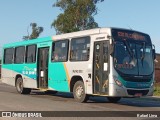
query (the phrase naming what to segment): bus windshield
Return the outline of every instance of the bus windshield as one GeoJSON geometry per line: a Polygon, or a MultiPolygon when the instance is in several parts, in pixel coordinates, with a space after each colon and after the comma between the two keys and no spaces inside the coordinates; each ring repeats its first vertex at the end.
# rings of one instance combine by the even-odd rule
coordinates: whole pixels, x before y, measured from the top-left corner
{"type": "Polygon", "coordinates": [[[152,47],[143,43],[137,43],[127,42],[127,45],[125,42],[117,41],[115,43],[114,61],[114,65],[116,69],[120,72],[124,74],[141,75],[151,75],[153,71],[153,64],[152,51],[152,47]]]}
{"type": "Polygon", "coordinates": [[[114,42],[114,66],[115,68],[119,73],[139,76],[144,75],[151,75],[153,72],[153,63],[152,48],[152,44],[149,35],[142,33],[130,30],[114,29],[112,29],[112,34],[114,42]]]}

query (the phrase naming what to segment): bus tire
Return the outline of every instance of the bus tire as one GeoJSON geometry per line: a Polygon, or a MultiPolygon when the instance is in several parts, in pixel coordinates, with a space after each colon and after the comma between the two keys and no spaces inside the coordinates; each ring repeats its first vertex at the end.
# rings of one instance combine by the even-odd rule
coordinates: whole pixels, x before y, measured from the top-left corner
{"type": "Polygon", "coordinates": [[[20,77],[19,77],[16,82],[16,88],[18,93],[23,94],[30,94],[31,90],[30,88],[24,88],[23,85],[23,79],[20,77]]]}
{"type": "Polygon", "coordinates": [[[73,89],[73,93],[74,99],[78,102],[83,103],[81,102],[86,102],[88,100],[88,96],[89,95],[85,94],[85,90],[84,83],[81,81],[77,81],[74,85],[73,89]]]}
{"type": "Polygon", "coordinates": [[[113,103],[117,103],[121,98],[122,97],[108,97],[106,98],[110,101],[109,102],[113,103]]]}

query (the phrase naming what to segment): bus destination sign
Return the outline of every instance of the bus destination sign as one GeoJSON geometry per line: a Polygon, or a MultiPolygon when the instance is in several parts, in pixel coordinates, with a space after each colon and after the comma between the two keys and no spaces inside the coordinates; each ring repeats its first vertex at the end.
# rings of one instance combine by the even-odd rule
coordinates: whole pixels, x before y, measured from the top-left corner
{"type": "Polygon", "coordinates": [[[117,31],[117,36],[120,37],[126,38],[127,39],[140,40],[145,40],[145,36],[141,34],[135,33],[136,32],[132,33],[124,32],[119,31],[118,33],[117,31]]]}
{"type": "Polygon", "coordinates": [[[149,36],[149,35],[139,32],[131,30],[116,29],[112,29],[112,35],[115,41],[119,41],[120,39],[120,41],[124,40],[131,41],[140,41],[145,42],[149,44],[151,44],[151,40],[149,36]]]}

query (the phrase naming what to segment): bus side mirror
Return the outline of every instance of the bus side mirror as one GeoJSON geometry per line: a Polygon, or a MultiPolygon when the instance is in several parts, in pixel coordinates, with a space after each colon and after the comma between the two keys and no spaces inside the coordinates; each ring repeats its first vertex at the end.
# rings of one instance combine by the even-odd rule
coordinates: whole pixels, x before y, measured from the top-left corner
{"type": "Polygon", "coordinates": [[[155,45],[153,45],[152,54],[153,54],[153,58],[155,61],[156,57],[155,45]]]}
{"type": "Polygon", "coordinates": [[[154,61],[156,58],[156,54],[155,49],[152,50],[153,56],[154,61]]]}

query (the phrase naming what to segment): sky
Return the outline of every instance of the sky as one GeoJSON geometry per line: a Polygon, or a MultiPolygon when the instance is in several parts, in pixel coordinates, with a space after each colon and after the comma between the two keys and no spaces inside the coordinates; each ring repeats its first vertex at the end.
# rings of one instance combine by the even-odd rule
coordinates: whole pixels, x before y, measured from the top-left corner
{"type": "MultiPolygon", "coordinates": [[[[56,33],[54,28],[51,28],[51,24],[57,17],[61,12],[60,8],[54,7],[51,6],[57,1],[55,0],[0,0],[0,50],[4,44],[20,41],[22,41],[23,36],[27,35],[27,29],[31,23],[35,22],[36,23],[40,26],[44,27],[44,31],[40,36],[40,37],[44,37],[51,36],[55,35],[56,33]]],[[[98,13],[95,17],[94,15],[95,20],[99,25],[99,27],[114,27],[127,28],[143,32],[149,34],[152,40],[153,44],[155,44],[157,53],[160,53],[160,0],[103,0],[105,1],[101,3],[97,3],[98,13]]],[[[31,27],[29,30],[31,34],[31,27]]],[[[1,49],[0,52],[2,51],[1,49]]]]}

